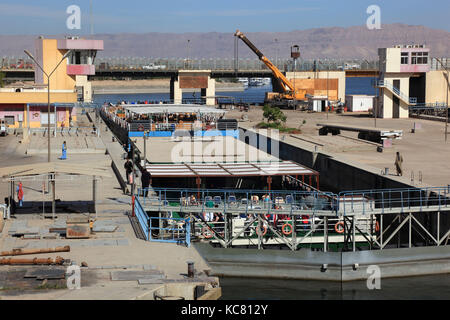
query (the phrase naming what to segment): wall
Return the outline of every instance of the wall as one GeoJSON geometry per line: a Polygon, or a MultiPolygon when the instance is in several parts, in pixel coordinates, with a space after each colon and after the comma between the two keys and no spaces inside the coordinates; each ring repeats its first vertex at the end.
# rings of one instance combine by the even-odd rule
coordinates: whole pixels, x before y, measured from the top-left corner
{"type": "Polygon", "coordinates": [[[448,87],[446,76],[446,71],[431,71],[426,74],[426,103],[436,103],[436,102],[440,103],[447,102],[447,95],[450,95],[450,90],[448,87]],[[447,85],[447,91],[445,90],[447,85]]]}

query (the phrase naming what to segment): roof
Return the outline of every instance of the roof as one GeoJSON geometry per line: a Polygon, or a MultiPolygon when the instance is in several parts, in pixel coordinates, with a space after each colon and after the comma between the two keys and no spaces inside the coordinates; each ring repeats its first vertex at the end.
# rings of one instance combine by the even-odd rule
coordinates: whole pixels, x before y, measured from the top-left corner
{"type": "Polygon", "coordinates": [[[152,176],[153,177],[231,177],[256,176],[307,175],[318,175],[318,172],[298,164],[292,161],[281,161],[279,162],[267,162],[263,163],[259,162],[222,163],[175,164],[148,164],[146,167],[152,176]]]}
{"type": "Polygon", "coordinates": [[[179,113],[192,113],[213,114],[224,114],[227,112],[222,109],[218,109],[211,107],[207,107],[202,105],[188,104],[162,104],[164,105],[156,104],[151,105],[147,104],[138,104],[132,105],[126,104],[121,106],[133,113],[140,114],[156,114],[179,113]]]}
{"type": "Polygon", "coordinates": [[[40,175],[50,173],[58,173],[82,175],[101,177],[112,177],[104,163],[105,162],[97,162],[81,164],[76,162],[48,162],[17,166],[7,167],[0,168],[0,177],[4,178],[9,177],[15,177],[36,175],[40,175]]]}

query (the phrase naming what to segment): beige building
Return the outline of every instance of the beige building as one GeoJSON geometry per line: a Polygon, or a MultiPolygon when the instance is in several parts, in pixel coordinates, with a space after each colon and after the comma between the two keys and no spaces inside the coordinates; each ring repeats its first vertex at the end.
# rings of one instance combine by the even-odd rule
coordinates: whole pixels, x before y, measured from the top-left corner
{"type": "Polygon", "coordinates": [[[383,118],[409,118],[409,107],[420,106],[426,106],[430,104],[446,104],[447,84],[445,75],[445,71],[431,71],[430,64],[431,63],[430,50],[423,45],[409,45],[407,46],[396,46],[393,48],[383,48],[379,49],[380,80],[376,83],[379,90],[379,96],[376,106],[376,112],[378,117],[383,118]]]}

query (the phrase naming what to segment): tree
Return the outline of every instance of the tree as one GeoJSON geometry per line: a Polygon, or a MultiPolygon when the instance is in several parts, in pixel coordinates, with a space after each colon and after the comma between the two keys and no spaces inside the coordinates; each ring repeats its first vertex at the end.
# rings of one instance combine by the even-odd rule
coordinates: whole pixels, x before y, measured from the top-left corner
{"type": "Polygon", "coordinates": [[[265,105],[263,108],[263,114],[264,118],[266,118],[269,123],[272,122],[274,122],[279,123],[280,121],[284,123],[285,123],[287,118],[286,117],[279,107],[272,107],[268,105],[265,105]]]}
{"type": "Polygon", "coordinates": [[[5,74],[4,72],[0,72],[0,88],[3,88],[4,86],[4,82],[5,74]]]}

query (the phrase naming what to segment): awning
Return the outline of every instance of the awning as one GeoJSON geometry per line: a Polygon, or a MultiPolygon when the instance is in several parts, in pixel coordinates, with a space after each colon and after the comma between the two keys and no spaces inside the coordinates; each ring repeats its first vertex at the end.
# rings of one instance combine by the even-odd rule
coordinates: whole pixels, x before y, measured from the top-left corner
{"type": "Polygon", "coordinates": [[[256,176],[278,176],[289,175],[293,176],[302,175],[320,175],[317,171],[310,169],[292,161],[282,161],[280,162],[268,162],[264,163],[258,162],[224,163],[178,164],[149,164],[145,167],[153,177],[233,177],[256,176]]]}
{"type": "Polygon", "coordinates": [[[127,104],[123,105],[120,105],[130,112],[138,114],[163,114],[186,113],[214,114],[224,114],[227,112],[222,109],[217,109],[213,107],[207,107],[202,105],[188,104],[149,104],[140,104],[132,105],[127,104]]]}
{"type": "Polygon", "coordinates": [[[103,161],[99,162],[85,163],[81,164],[76,162],[46,162],[33,164],[0,168],[0,177],[4,178],[11,177],[21,177],[35,175],[41,175],[50,173],[61,174],[71,174],[92,176],[101,177],[112,177],[103,161]]]}

